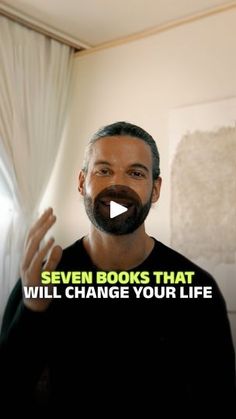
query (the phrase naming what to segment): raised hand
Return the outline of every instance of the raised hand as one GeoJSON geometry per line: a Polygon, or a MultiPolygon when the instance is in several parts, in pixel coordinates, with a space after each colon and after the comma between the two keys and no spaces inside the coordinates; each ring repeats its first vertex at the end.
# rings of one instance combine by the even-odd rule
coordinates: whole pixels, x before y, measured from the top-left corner
{"type": "MultiPolygon", "coordinates": [[[[54,244],[54,238],[50,238],[45,245],[41,246],[40,245],[46,234],[56,221],[56,217],[53,213],[52,208],[48,208],[30,229],[27,237],[21,266],[21,274],[22,286],[41,286],[41,274],[42,270],[49,271],[54,271],[62,256],[62,250],[60,246],[54,244]]],[[[48,298],[36,299],[23,297],[25,306],[34,311],[45,311],[48,307],[52,299],[48,298]]]]}

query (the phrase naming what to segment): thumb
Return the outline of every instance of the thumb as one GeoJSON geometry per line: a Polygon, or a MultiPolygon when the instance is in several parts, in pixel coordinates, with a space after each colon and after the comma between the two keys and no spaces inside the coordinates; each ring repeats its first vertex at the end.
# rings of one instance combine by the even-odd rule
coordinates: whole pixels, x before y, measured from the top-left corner
{"type": "Polygon", "coordinates": [[[55,269],[60,261],[62,254],[62,249],[59,245],[55,245],[57,246],[54,246],[51,252],[48,260],[45,265],[43,269],[45,271],[51,271],[55,270],[55,269]]]}

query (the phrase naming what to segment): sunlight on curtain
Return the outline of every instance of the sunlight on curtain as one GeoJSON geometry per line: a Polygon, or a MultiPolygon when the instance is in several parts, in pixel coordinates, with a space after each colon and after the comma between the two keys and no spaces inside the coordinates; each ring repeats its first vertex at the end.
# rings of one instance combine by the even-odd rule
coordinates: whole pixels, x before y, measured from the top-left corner
{"type": "MultiPolygon", "coordinates": [[[[1,233],[0,248],[0,255],[4,255],[4,258],[1,257],[1,273],[2,275],[6,272],[9,272],[10,267],[8,241],[7,242],[8,237],[8,233],[10,225],[10,221],[13,217],[14,205],[10,195],[8,192],[8,189],[2,178],[0,180],[0,229],[1,233]]],[[[5,302],[9,294],[11,289],[11,285],[3,275],[1,281],[0,306],[0,307],[4,307],[5,302]]]]}
{"type": "Polygon", "coordinates": [[[26,229],[36,216],[38,207],[47,185],[51,174],[61,141],[65,124],[72,83],[73,49],[69,47],[26,28],[0,15],[0,172],[0,208],[1,230],[0,265],[0,324],[7,298],[19,275],[19,265],[26,229]]]}

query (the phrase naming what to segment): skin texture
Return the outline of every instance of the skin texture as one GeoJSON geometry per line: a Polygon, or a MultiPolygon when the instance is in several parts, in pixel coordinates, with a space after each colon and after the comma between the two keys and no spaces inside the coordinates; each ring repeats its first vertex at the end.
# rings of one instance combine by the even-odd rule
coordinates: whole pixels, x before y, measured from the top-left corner
{"type": "MultiPolygon", "coordinates": [[[[157,202],[160,194],[161,178],[153,181],[152,174],[152,156],[150,147],[142,140],[128,136],[104,137],[94,143],[90,157],[87,172],[80,171],[78,181],[78,191],[83,196],[89,196],[93,202],[98,194],[103,190],[113,185],[123,185],[132,189],[138,196],[143,205],[149,200],[153,203],[157,202]]],[[[146,259],[152,250],[154,245],[153,239],[146,234],[144,223],[130,234],[117,235],[109,234],[100,230],[91,223],[89,231],[83,242],[86,250],[94,263],[99,269],[106,270],[132,269],[146,259]]],[[[50,238],[45,245],[41,247],[41,242],[56,220],[53,209],[48,208],[30,229],[26,242],[21,268],[22,286],[41,286],[41,274],[43,261],[47,258],[43,270],[52,271],[56,269],[62,254],[62,249],[54,243],[54,239],[50,238]]],[[[50,299],[25,299],[24,304],[33,311],[43,311],[47,309],[51,301],[50,299]]]]}

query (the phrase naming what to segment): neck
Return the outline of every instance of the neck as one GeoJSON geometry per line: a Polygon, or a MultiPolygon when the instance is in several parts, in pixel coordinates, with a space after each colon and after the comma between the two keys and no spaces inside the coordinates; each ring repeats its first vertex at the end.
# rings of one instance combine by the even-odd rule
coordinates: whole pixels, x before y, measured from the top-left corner
{"type": "Polygon", "coordinates": [[[93,226],[91,226],[89,234],[84,238],[83,243],[88,254],[95,265],[102,270],[126,270],[134,268],[143,262],[151,252],[154,246],[154,240],[146,234],[144,227],[142,224],[136,231],[131,234],[118,236],[105,233],[98,230],[93,226]]]}

